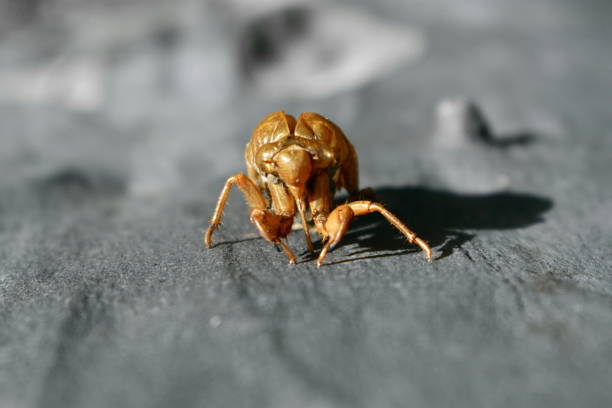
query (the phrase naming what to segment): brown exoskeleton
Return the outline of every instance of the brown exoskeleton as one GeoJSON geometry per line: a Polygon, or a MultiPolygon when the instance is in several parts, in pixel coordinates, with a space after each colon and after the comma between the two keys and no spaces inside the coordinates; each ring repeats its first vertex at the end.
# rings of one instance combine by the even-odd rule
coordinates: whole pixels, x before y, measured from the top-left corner
{"type": "Polygon", "coordinates": [[[354,148],[338,126],[317,113],[302,113],[298,120],[282,111],[277,111],[266,116],[256,127],[246,147],[245,156],[248,176],[242,173],[231,176],[227,181],[221,193],[208,229],[205,234],[204,243],[206,247],[211,247],[213,231],[220,225],[223,210],[232,185],[236,184],[245,196],[251,209],[250,220],[257,228],[263,238],[281,247],[289,258],[289,263],[294,265],[296,257],[291,250],[281,239],[286,237],[292,229],[293,221],[297,211],[300,216],[309,252],[314,252],[308,224],[307,210],[324,244],[317,261],[317,266],[321,266],[328,252],[342,239],[354,217],[378,211],[412,243],[417,244],[431,262],[432,252],[429,246],[394,215],[376,202],[359,200],[340,205],[331,211],[336,188],[345,188],[352,196],[358,192],[358,159],[354,148]]]}

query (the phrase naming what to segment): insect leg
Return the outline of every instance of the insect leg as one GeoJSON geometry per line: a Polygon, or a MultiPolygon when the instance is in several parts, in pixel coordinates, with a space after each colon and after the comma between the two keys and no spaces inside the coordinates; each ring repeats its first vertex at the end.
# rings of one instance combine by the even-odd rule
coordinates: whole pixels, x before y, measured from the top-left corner
{"type": "Polygon", "coordinates": [[[324,246],[317,261],[318,267],[322,264],[327,252],[331,249],[342,239],[349,227],[350,223],[355,216],[365,215],[373,212],[377,212],[381,214],[407,238],[409,242],[418,245],[425,254],[426,258],[431,262],[432,258],[432,252],[427,243],[420,238],[394,215],[380,204],[369,201],[356,201],[339,206],[331,213],[326,224],[326,228],[329,234],[329,240],[324,246]]]}
{"type": "Polygon", "coordinates": [[[246,175],[239,173],[228,178],[220,195],[209,226],[204,237],[204,245],[209,248],[212,246],[212,234],[221,222],[223,210],[228,199],[232,185],[236,184],[243,193],[251,209],[265,210],[267,205],[266,201],[262,194],[256,186],[246,175]]]}
{"type": "Polygon", "coordinates": [[[295,199],[289,192],[283,183],[277,183],[270,181],[267,184],[272,203],[272,207],[275,213],[293,219],[296,212],[296,204],[297,204],[306,238],[308,249],[311,253],[314,250],[310,238],[308,224],[305,215],[305,209],[303,204],[299,201],[296,203],[295,199]]]}
{"type": "Polygon", "coordinates": [[[330,176],[325,172],[321,172],[315,176],[309,195],[309,205],[311,216],[314,222],[318,232],[321,237],[323,242],[327,241],[328,235],[325,224],[331,211],[333,196],[333,192],[330,185],[330,176]]]}
{"type": "Polygon", "coordinates": [[[275,243],[281,247],[289,259],[289,264],[295,264],[295,256],[289,247],[279,239],[279,240],[275,243]]]}

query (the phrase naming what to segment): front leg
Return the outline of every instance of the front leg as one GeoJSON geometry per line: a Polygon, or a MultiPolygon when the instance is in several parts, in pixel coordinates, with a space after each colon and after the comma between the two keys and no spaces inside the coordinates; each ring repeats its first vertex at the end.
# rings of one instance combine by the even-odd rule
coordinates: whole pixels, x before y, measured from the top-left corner
{"type": "Polygon", "coordinates": [[[313,181],[311,189],[309,193],[309,206],[312,219],[319,234],[324,242],[328,239],[328,233],[325,225],[331,210],[334,192],[331,189],[330,182],[330,178],[326,171],[322,171],[316,175],[313,181]]]}
{"type": "Polygon", "coordinates": [[[330,215],[325,224],[326,231],[329,235],[329,239],[325,244],[321,252],[317,261],[317,266],[321,266],[329,250],[333,248],[343,237],[348,229],[353,218],[357,216],[368,214],[374,212],[378,212],[382,215],[406,237],[410,243],[414,243],[421,248],[430,263],[432,259],[432,252],[427,243],[420,238],[393,214],[387,210],[380,204],[369,201],[355,201],[350,203],[338,206],[330,215]]]}
{"type": "MultiPolygon", "coordinates": [[[[331,179],[327,171],[322,171],[315,176],[309,193],[309,206],[311,215],[323,243],[327,241],[329,235],[326,227],[326,223],[331,211],[335,190],[332,186],[331,179]]],[[[375,195],[372,189],[368,188],[361,190],[357,190],[356,178],[352,186],[353,190],[349,192],[350,195],[349,200],[373,200],[375,195]]]]}
{"type": "Polygon", "coordinates": [[[269,179],[266,183],[271,200],[274,213],[288,218],[293,219],[296,214],[296,205],[300,215],[305,235],[307,246],[310,252],[314,251],[311,240],[305,213],[305,209],[303,203],[300,201],[296,202],[294,197],[289,192],[284,183],[269,179]]]}
{"type": "Polygon", "coordinates": [[[228,178],[220,195],[209,226],[204,237],[204,245],[209,249],[212,245],[212,234],[221,222],[223,210],[228,199],[232,185],[236,184],[244,195],[251,210],[251,221],[259,231],[262,237],[271,242],[281,246],[289,259],[290,264],[295,264],[295,255],[280,239],[288,234],[291,228],[292,218],[277,215],[268,210],[266,200],[261,192],[253,182],[245,175],[241,173],[228,178]]]}
{"type": "Polygon", "coordinates": [[[251,213],[250,219],[259,231],[261,236],[268,241],[278,245],[281,247],[289,259],[289,264],[295,264],[296,259],[295,256],[291,250],[280,238],[286,237],[291,230],[293,218],[275,214],[269,210],[253,209],[251,213]]]}

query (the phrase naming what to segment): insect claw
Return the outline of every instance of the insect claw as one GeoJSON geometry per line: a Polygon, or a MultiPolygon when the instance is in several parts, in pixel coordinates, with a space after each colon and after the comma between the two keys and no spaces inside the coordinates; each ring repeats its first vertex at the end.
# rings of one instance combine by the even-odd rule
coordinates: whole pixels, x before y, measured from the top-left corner
{"type": "Polygon", "coordinates": [[[420,238],[416,237],[413,241],[413,243],[417,244],[422,250],[424,252],[427,259],[430,264],[433,260],[432,257],[432,253],[431,249],[427,243],[423,240],[420,238]]]}

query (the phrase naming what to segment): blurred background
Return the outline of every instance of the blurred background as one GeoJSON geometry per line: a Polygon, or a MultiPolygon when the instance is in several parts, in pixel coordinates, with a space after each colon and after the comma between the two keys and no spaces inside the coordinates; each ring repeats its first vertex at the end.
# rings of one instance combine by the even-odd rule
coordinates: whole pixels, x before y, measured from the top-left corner
{"type": "Polygon", "coordinates": [[[456,407],[598,407],[612,404],[609,382],[612,357],[612,199],[609,178],[612,155],[611,77],[612,3],[606,0],[375,0],[87,0],[0,0],[0,407],[214,406],[323,407],[449,406],[456,407]],[[203,250],[201,236],[226,177],[244,171],[243,150],[256,123],[279,108],[295,115],[307,110],[322,113],[342,127],[359,154],[362,187],[372,186],[379,198],[434,247],[437,260],[429,266],[384,223],[358,222],[352,234],[328,257],[330,265],[318,270],[308,256],[300,233],[288,239],[303,263],[288,269],[285,258],[253,233],[243,201],[233,192],[213,249],[203,250]]]}
{"type": "Polygon", "coordinates": [[[256,122],[267,113],[281,108],[295,114],[304,111],[319,111],[343,126],[359,148],[382,130],[385,138],[379,150],[361,156],[374,167],[400,142],[408,144],[406,154],[418,149],[413,145],[427,138],[435,126],[435,107],[443,98],[467,98],[479,102],[500,133],[538,132],[553,137],[568,137],[562,118],[573,115],[578,102],[568,96],[581,92],[595,107],[608,72],[600,61],[609,37],[603,17],[610,8],[605,1],[574,2],[520,1],[511,3],[473,0],[459,6],[450,1],[302,1],[296,0],[156,1],[3,0],[0,27],[0,103],[3,107],[3,175],[24,173],[33,178],[52,167],[74,162],[92,163],[121,172],[131,194],[157,194],[184,184],[196,185],[203,175],[214,177],[241,169],[241,150],[256,122]]]}

